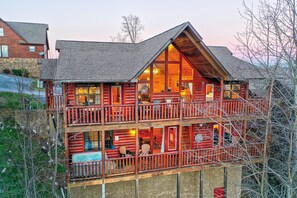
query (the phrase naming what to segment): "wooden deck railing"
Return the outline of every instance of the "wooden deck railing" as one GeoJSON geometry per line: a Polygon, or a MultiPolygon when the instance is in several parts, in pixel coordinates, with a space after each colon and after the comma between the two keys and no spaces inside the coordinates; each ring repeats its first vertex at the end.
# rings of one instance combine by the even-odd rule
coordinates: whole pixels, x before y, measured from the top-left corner
{"type": "Polygon", "coordinates": [[[179,118],[179,109],[180,111],[179,105],[180,107],[179,103],[161,103],[157,104],[153,103],[148,103],[150,104],[141,104],[138,106],[139,116],[139,121],[144,121],[159,120],[172,119],[179,118]]]}
{"type": "Polygon", "coordinates": [[[135,105],[133,104],[131,105],[105,105],[104,108],[104,117],[105,123],[114,123],[131,122],[135,122],[135,105]]]}
{"type": "MultiPolygon", "coordinates": [[[[180,159],[178,152],[171,152],[138,156],[138,167],[136,167],[136,156],[108,159],[105,160],[105,176],[109,177],[122,175],[135,174],[136,170],[140,173],[165,170],[174,169],[179,167],[179,159],[181,160],[181,168],[193,166],[216,164],[239,161],[246,162],[250,160],[263,158],[264,150],[264,143],[252,143],[254,144],[242,145],[236,145],[220,148],[222,149],[214,148],[210,148],[191,150],[186,150],[182,151],[180,159]]],[[[91,162],[70,163],[69,166],[70,180],[73,181],[102,178],[102,161],[93,161],[91,162]]]]}
{"type": "MultiPolygon", "coordinates": [[[[262,116],[266,114],[268,109],[268,101],[261,99],[250,99],[248,100],[232,100],[223,101],[222,106],[220,106],[220,101],[204,102],[178,103],[161,103],[157,104],[153,103],[137,105],[137,109],[135,104],[115,105],[105,105],[103,109],[104,120],[104,124],[135,123],[136,121],[143,122],[162,120],[187,119],[197,118],[218,117],[222,110],[222,116],[262,116]],[[138,116],[138,120],[136,120],[136,113],[138,116]]],[[[101,124],[101,106],[77,106],[75,107],[66,107],[67,125],[70,126],[80,125],[101,124]]]]}
{"type": "Polygon", "coordinates": [[[100,124],[101,122],[101,110],[100,106],[77,106],[75,107],[67,107],[66,109],[67,121],[66,119],[67,123],[68,126],[81,125],[85,125],[100,124]]]}
{"type": "Polygon", "coordinates": [[[182,165],[185,166],[201,165],[206,164],[212,164],[217,162],[218,160],[218,152],[217,148],[208,148],[206,149],[190,150],[186,150],[182,152],[182,165]]]}
{"type": "Polygon", "coordinates": [[[46,105],[48,110],[62,110],[64,105],[63,96],[61,95],[51,95],[47,97],[47,101],[46,105]]]}
{"type": "Polygon", "coordinates": [[[183,106],[183,117],[185,118],[204,117],[214,117],[219,115],[219,101],[214,101],[210,102],[200,102],[184,103],[183,106]]]}

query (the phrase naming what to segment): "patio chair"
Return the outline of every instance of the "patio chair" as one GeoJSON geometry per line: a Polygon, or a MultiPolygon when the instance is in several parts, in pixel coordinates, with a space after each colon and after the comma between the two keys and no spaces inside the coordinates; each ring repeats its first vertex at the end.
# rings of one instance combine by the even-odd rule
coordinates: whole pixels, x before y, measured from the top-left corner
{"type": "Polygon", "coordinates": [[[127,153],[126,147],[124,146],[120,146],[119,149],[120,157],[126,157],[127,153]]]}
{"type": "Polygon", "coordinates": [[[119,149],[120,157],[130,157],[131,155],[132,154],[128,151],[127,150],[125,146],[120,146],[119,149]]]}
{"type": "Polygon", "coordinates": [[[143,144],[141,147],[141,151],[140,155],[148,155],[150,151],[150,145],[148,144],[143,144]]]}

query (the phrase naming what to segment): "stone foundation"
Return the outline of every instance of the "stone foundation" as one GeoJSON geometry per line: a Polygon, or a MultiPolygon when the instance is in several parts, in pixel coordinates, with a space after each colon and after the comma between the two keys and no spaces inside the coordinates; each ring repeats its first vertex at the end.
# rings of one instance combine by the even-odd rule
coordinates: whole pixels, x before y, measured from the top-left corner
{"type": "Polygon", "coordinates": [[[16,69],[24,68],[27,69],[29,72],[31,77],[34,77],[39,78],[40,74],[40,69],[36,59],[32,58],[0,58],[0,73],[2,73],[4,69],[11,69],[9,70],[16,69]]]}
{"type": "MultiPolygon", "coordinates": [[[[226,177],[224,177],[224,168],[213,168],[206,170],[184,173],[180,173],[180,198],[200,198],[200,186],[202,189],[203,198],[214,198],[214,189],[225,187],[225,193],[226,197],[239,198],[241,194],[241,166],[227,168],[225,169],[226,177]]],[[[139,197],[142,198],[158,197],[167,198],[176,198],[178,191],[178,174],[171,174],[173,175],[161,176],[156,176],[144,179],[139,179],[139,197]]],[[[106,198],[125,198],[136,197],[136,183],[135,179],[130,181],[125,181],[105,184],[106,198]]],[[[87,198],[95,198],[102,197],[102,185],[94,185],[92,186],[87,186],[73,187],[68,189],[68,197],[73,198],[78,198],[82,197],[87,198]]]]}

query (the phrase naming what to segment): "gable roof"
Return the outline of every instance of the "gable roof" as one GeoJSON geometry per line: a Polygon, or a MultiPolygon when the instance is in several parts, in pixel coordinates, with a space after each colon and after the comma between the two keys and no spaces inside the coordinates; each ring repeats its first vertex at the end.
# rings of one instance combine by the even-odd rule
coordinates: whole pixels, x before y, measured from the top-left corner
{"type": "Polygon", "coordinates": [[[240,59],[234,56],[233,55],[231,51],[226,47],[222,46],[207,46],[210,50],[217,58],[226,69],[227,69],[233,80],[237,80],[256,79],[261,79],[265,78],[262,73],[260,68],[259,68],[254,65],[240,59]]]}
{"type": "Polygon", "coordinates": [[[156,57],[185,30],[189,31],[194,38],[203,44],[202,47],[214,61],[220,67],[224,74],[229,74],[211,52],[207,48],[203,42],[201,37],[188,21],[140,43],[125,43],[103,42],[70,41],[61,40],[56,42],[56,47],[60,52],[57,64],[57,70],[55,79],[60,81],[85,82],[126,82],[136,80],[138,75],[140,75],[152,62],[156,57]]]}
{"type": "Polygon", "coordinates": [[[38,61],[41,61],[41,65],[42,65],[40,69],[41,69],[40,76],[40,80],[50,80],[55,79],[56,68],[57,66],[57,59],[41,59],[38,61]]]}
{"type": "Polygon", "coordinates": [[[14,22],[6,21],[6,22],[13,30],[15,32],[21,37],[28,43],[35,44],[47,44],[47,32],[48,28],[49,28],[47,24],[33,23],[18,22],[14,22]]]}

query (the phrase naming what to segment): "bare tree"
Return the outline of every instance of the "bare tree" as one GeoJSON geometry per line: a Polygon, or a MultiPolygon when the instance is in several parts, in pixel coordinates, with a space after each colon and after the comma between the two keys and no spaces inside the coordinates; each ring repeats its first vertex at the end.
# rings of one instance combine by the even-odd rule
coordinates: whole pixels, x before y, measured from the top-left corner
{"type": "Polygon", "coordinates": [[[131,14],[127,16],[122,16],[123,21],[121,27],[121,33],[118,33],[117,36],[113,37],[110,37],[113,42],[115,41],[122,42],[128,42],[126,41],[133,43],[139,42],[141,39],[141,34],[144,29],[144,26],[143,26],[139,17],[131,14]]]}
{"type": "Polygon", "coordinates": [[[270,154],[268,160],[261,165],[261,172],[258,168],[257,173],[253,172],[253,175],[261,175],[261,179],[258,179],[259,185],[259,195],[262,197],[296,197],[294,178],[296,179],[297,163],[296,151],[297,135],[297,57],[296,49],[297,47],[296,26],[296,4],[295,0],[275,0],[269,1],[263,0],[259,0],[257,8],[251,8],[244,3],[244,10],[241,14],[245,21],[246,27],[245,31],[237,35],[237,39],[241,44],[239,49],[243,55],[255,65],[259,66],[270,81],[270,99],[272,102],[270,105],[270,113],[266,119],[267,123],[264,128],[259,126],[260,130],[264,131],[264,137],[266,144],[268,141],[269,133],[272,132],[272,140],[269,148],[270,154]],[[288,81],[282,81],[282,86],[278,86],[280,76],[288,81]],[[285,91],[284,87],[289,87],[292,91],[285,91]]]}

